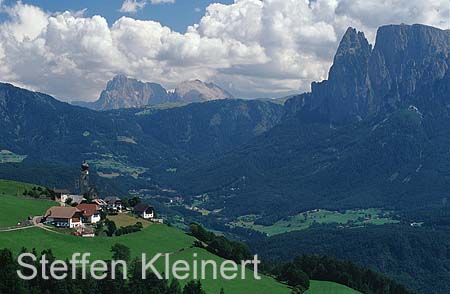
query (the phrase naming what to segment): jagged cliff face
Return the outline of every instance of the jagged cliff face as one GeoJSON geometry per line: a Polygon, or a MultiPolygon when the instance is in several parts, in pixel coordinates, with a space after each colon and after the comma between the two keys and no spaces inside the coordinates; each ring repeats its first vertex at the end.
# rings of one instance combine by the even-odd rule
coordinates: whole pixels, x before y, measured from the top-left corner
{"type": "Polygon", "coordinates": [[[375,47],[372,54],[368,70],[372,88],[374,92],[373,95],[379,99],[379,103],[383,103],[395,108],[399,107],[414,101],[414,95],[423,88],[430,88],[431,91],[435,82],[443,79],[449,68],[450,34],[449,30],[445,31],[435,28],[422,25],[415,25],[411,26],[403,25],[397,26],[392,25],[381,27],[378,31],[375,47]]]}
{"type": "MultiPolygon", "coordinates": [[[[363,33],[349,28],[343,37],[336,54],[333,65],[330,70],[328,80],[312,84],[312,92],[295,97],[287,102],[287,111],[292,114],[298,112],[335,123],[358,120],[383,110],[391,110],[417,103],[426,108],[428,103],[423,100],[423,93],[427,88],[431,89],[435,83],[444,79],[449,70],[450,32],[422,25],[390,25],[379,28],[374,49],[370,46],[363,33]]],[[[439,99],[450,101],[449,93],[439,99]]]]}
{"type": "Polygon", "coordinates": [[[101,94],[99,99],[93,105],[93,109],[102,110],[126,108],[133,108],[142,107],[148,105],[154,105],[168,102],[168,95],[166,90],[161,85],[154,83],[145,83],[134,79],[128,78],[123,75],[117,75],[110,81],[108,83],[105,90],[101,94]]]}

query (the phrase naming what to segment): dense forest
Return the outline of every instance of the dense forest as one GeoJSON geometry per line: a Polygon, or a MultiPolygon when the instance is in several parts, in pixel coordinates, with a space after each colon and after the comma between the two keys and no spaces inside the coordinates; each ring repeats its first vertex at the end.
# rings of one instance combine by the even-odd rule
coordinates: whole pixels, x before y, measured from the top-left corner
{"type": "Polygon", "coordinates": [[[295,258],[292,262],[284,263],[280,265],[276,266],[271,269],[272,274],[275,274],[280,281],[285,281],[292,286],[296,286],[301,289],[307,289],[308,284],[310,279],[328,281],[333,281],[347,286],[366,294],[408,294],[413,293],[393,280],[379,273],[373,271],[369,269],[365,269],[347,261],[341,261],[325,256],[304,256],[295,258]]]}
{"type": "MultiPolygon", "coordinates": [[[[398,283],[382,274],[369,269],[362,268],[349,261],[341,261],[325,256],[307,256],[295,257],[295,252],[291,252],[290,258],[295,260],[284,262],[271,261],[266,255],[266,258],[270,261],[264,264],[264,272],[269,275],[274,276],[279,281],[287,284],[292,287],[295,293],[302,293],[309,288],[310,279],[327,281],[331,281],[342,284],[366,294],[408,294],[413,293],[398,283]]],[[[251,254],[246,245],[236,241],[230,241],[223,236],[218,236],[213,233],[206,230],[200,225],[194,223],[190,225],[190,232],[206,245],[199,244],[198,246],[204,246],[208,250],[220,256],[238,261],[249,258],[251,254]]]]}
{"type": "Polygon", "coordinates": [[[409,225],[382,225],[363,228],[341,229],[334,226],[322,226],[300,231],[283,234],[264,239],[258,238],[249,244],[251,249],[261,255],[263,259],[292,261],[298,255],[322,255],[331,256],[343,260],[349,260],[360,266],[381,272],[419,293],[434,293],[438,294],[450,292],[450,283],[448,278],[450,259],[450,236],[448,228],[433,226],[413,227],[409,225]]]}

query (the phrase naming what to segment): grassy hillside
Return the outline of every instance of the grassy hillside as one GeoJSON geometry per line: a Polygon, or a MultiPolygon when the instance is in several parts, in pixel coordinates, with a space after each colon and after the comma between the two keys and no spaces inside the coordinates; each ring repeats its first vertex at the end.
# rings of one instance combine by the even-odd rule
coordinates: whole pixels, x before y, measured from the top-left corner
{"type": "Polygon", "coordinates": [[[15,226],[18,222],[26,220],[30,216],[43,215],[48,208],[55,205],[55,202],[46,200],[40,200],[25,198],[18,198],[14,196],[10,196],[0,195],[0,200],[2,204],[0,216],[0,227],[15,226]],[[3,211],[8,211],[8,214],[3,213],[3,211]]]}
{"type": "Polygon", "coordinates": [[[307,290],[305,294],[357,294],[360,292],[354,290],[350,288],[333,282],[319,281],[313,281],[315,280],[311,281],[311,282],[309,290],[307,290]]]}
{"type": "MultiPolygon", "coordinates": [[[[59,258],[63,258],[70,257],[73,252],[90,252],[93,259],[111,259],[111,255],[110,248],[116,243],[124,244],[130,248],[134,257],[140,257],[142,253],[146,253],[150,257],[157,253],[171,253],[170,258],[171,263],[179,259],[185,260],[192,264],[194,252],[198,255],[198,260],[222,260],[222,259],[202,249],[196,248],[190,248],[194,240],[194,238],[185,234],[177,229],[169,227],[165,225],[152,225],[140,232],[113,238],[107,237],[83,238],[50,232],[37,228],[12,232],[0,232],[0,248],[10,248],[17,254],[22,247],[33,247],[39,252],[46,248],[51,248],[55,255],[59,258]]],[[[261,281],[253,280],[253,272],[247,271],[247,280],[233,280],[229,281],[208,279],[202,282],[207,293],[219,293],[222,286],[226,293],[241,293],[245,294],[258,293],[290,293],[289,289],[285,286],[265,276],[261,281]],[[264,292],[269,289],[270,292],[264,292]]],[[[162,270],[163,266],[162,261],[158,266],[162,270]]]]}
{"type": "Polygon", "coordinates": [[[25,189],[30,189],[36,185],[12,181],[0,180],[0,199],[1,203],[0,214],[0,227],[15,226],[18,222],[26,220],[30,216],[41,215],[50,207],[55,205],[54,201],[40,200],[17,197],[14,195],[21,195],[25,189]]]}
{"type": "Polygon", "coordinates": [[[137,222],[141,222],[144,228],[151,224],[151,222],[141,218],[138,218],[130,214],[119,214],[117,215],[111,215],[107,217],[109,219],[113,221],[114,221],[117,226],[117,227],[121,227],[130,226],[136,224],[137,222]]]}
{"type": "Polygon", "coordinates": [[[34,187],[39,186],[37,185],[26,183],[13,181],[0,179],[0,194],[1,196],[6,195],[12,195],[10,196],[20,195],[25,191],[23,190],[28,190],[34,187]]]}
{"type": "MultiPolygon", "coordinates": [[[[140,257],[142,253],[146,253],[150,257],[157,253],[170,253],[170,263],[183,258],[191,264],[194,259],[193,254],[197,254],[197,260],[215,260],[219,263],[222,259],[202,249],[191,247],[194,238],[185,234],[180,230],[163,225],[151,225],[141,232],[113,238],[107,237],[83,238],[49,232],[36,228],[12,232],[0,232],[0,248],[11,248],[16,254],[23,247],[30,243],[39,252],[44,249],[51,248],[56,256],[60,258],[70,257],[73,252],[90,252],[95,259],[111,259],[110,247],[116,243],[124,244],[130,248],[134,257],[140,257]]],[[[225,293],[241,294],[280,293],[291,293],[288,288],[269,277],[264,277],[260,281],[253,279],[253,273],[247,269],[247,279],[243,280],[238,279],[227,281],[221,279],[213,281],[210,271],[207,276],[207,280],[201,282],[208,293],[219,293],[221,288],[225,288],[225,293]]],[[[358,292],[338,284],[313,280],[308,294],[354,294],[358,292]]],[[[163,259],[157,265],[163,271],[163,259]]]]}
{"type": "MultiPolygon", "coordinates": [[[[140,257],[142,253],[146,253],[149,258],[158,253],[169,253],[170,263],[183,259],[192,264],[193,260],[215,260],[219,262],[224,260],[204,250],[192,246],[194,238],[175,228],[153,223],[140,232],[116,237],[106,237],[84,238],[48,231],[38,228],[7,232],[0,232],[0,248],[9,248],[16,254],[24,247],[30,250],[35,248],[38,252],[50,248],[57,257],[62,259],[70,257],[75,252],[90,252],[93,259],[111,259],[112,255],[110,248],[118,242],[127,246],[131,249],[133,257],[140,257]]],[[[0,226],[9,222],[13,222],[29,215],[41,214],[50,206],[54,204],[50,201],[28,199],[5,194],[14,194],[17,189],[33,187],[22,183],[1,181],[0,192],[3,202],[0,208],[0,226]]],[[[208,293],[219,293],[222,287],[226,293],[241,294],[263,293],[280,294],[289,294],[291,289],[269,277],[264,277],[260,281],[253,279],[253,272],[246,270],[246,280],[213,280],[211,272],[207,273],[207,279],[201,282],[208,293]]],[[[313,282],[309,294],[318,294],[337,293],[350,294],[356,292],[345,292],[346,287],[335,284],[331,286],[324,282],[313,282]]],[[[157,265],[163,271],[163,258],[157,265]]]]}

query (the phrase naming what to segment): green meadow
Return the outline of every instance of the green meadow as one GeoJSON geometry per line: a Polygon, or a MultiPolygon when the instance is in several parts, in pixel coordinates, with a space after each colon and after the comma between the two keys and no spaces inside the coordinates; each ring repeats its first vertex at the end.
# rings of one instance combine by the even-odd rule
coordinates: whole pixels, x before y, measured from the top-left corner
{"type": "Polygon", "coordinates": [[[20,195],[25,191],[23,190],[28,190],[34,187],[35,187],[39,186],[37,185],[26,183],[0,179],[0,196],[7,195],[13,196],[20,195]]]}
{"type": "Polygon", "coordinates": [[[353,226],[351,227],[370,225],[379,225],[399,222],[389,217],[390,212],[386,212],[380,209],[371,208],[369,209],[347,210],[343,212],[337,211],[332,211],[320,209],[310,211],[298,214],[278,221],[270,226],[266,226],[255,224],[258,216],[254,215],[248,215],[240,217],[235,221],[230,223],[230,226],[247,228],[261,232],[271,236],[288,232],[302,230],[306,229],[316,224],[335,224],[345,226],[353,226]]]}
{"type": "Polygon", "coordinates": [[[17,197],[14,195],[21,195],[25,189],[31,189],[37,185],[22,183],[11,181],[0,180],[0,199],[1,203],[0,214],[0,227],[7,227],[16,225],[18,222],[26,220],[30,216],[42,215],[50,207],[55,205],[56,203],[52,201],[35,199],[22,197],[17,197]]]}
{"type": "Polygon", "coordinates": [[[332,282],[322,281],[318,281],[312,280],[310,286],[310,288],[304,293],[307,294],[359,294],[360,292],[354,290],[348,287],[332,282]]]}
{"type": "Polygon", "coordinates": [[[7,227],[17,225],[17,223],[26,220],[30,216],[43,215],[49,207],[57,205],[52,201],[44,200],[40,200],[25,198],[18,198],[14,196],[10,196],[0,195],[0,201],[2,201],[1,207],[2,213],[0,213],[0,227],[7,227]],[[3,213],[3,210],[8,212],[8,214],[3,213]]]}

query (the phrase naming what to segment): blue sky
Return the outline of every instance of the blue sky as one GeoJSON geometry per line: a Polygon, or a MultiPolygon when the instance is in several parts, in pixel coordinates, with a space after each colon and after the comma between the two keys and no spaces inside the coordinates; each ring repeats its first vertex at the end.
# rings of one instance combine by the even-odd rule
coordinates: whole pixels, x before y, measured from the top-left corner
{"type": "Polygon", "coordinates": [[[403,23],[407,24],[420,23],[450,30],[450,0],[213,0],[0,0],[0,81],[12,83],[18,86],[50,94],[64,101],[91,101],[96,100],[108,81],[115,75],[120,73],[139,80],[159,83],[167,89],[172,89],[181,82],[195,79],[215,83],[240,98],[282,97],[310,90],[311,82],[326,79],[338,43],[349,26],[363,32],[372,45],[379,26],[403,23]]]}
{"type": "MultiPolygon", "coordinates": [[[[212,3],[218,3],[229,4],[235,2],[231,0],[179,0],[174,3],[147,4],[143,9],[137,11],[137,13],[124,13],[119,11],[122,5],[123,0],[22,0],[23,3],[31,4],[42,8],[51,12],[61,12],[67,10],[72,10],[76,11],[86,9],[85,16],[101,15],[106,18],[110,25],[119,18],[123,16],[130,16],[137,19],[158,21],[163,25],[167,26],[176,31],[183,33],[188,26],[199,22],[204,13],[205,8],[212,3]]],[[[15,0],[5,0],[4,4],[9,5],[16,2],[15,0]]]]}

